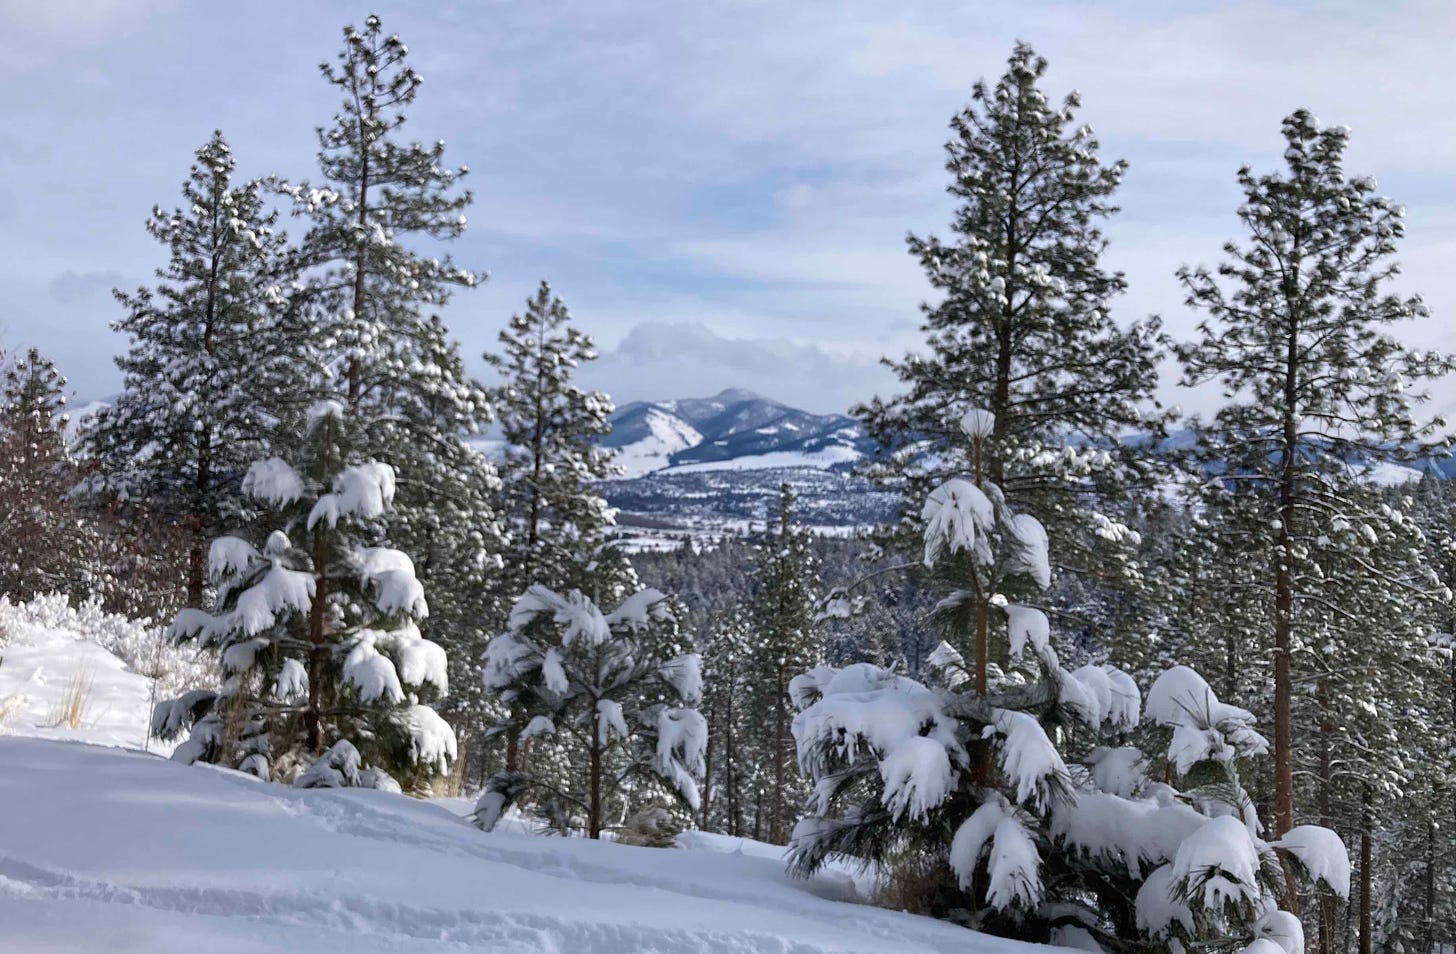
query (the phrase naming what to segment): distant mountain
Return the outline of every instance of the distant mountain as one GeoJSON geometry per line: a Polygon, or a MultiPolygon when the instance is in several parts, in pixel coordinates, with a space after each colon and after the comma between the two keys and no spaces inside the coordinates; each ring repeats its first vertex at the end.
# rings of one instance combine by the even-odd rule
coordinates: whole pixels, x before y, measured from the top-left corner
{"type": "Polygon", "coordinates": [[[842,414],[813,414],[738,388],[730,388],[711,397],[630,403],[618,409],[611,418],[613,432],[601,443],[615,452],[628,480],[661,470],[754,469],[801,467],[844,469],[871,453],[875,445],[858,422],[842,414]]]}

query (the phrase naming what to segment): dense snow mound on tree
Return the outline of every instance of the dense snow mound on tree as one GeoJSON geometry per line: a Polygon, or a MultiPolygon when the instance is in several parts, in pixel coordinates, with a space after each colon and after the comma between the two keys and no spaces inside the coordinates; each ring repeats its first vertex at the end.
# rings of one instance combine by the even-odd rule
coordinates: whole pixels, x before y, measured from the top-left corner
{"type": "Polygon", "coordinates": [[[689,834],[683,850],[640,848],[586,840],[481,832],[441,805],[368,789],[286,789],[225,769],[188,767],[138,752],[30,739],[0,738],[0,918],[6,949],[30,951],[123,949],[152,952],[273,952],[468,951],[627,954],[631,952],[955,952],[959,954],[1031,954],[1029,945],[983,937],[947,923],[848,902],[855,890],[843,872],[799,883],[786,876],[782,860],[736,840],[689,834]]]}

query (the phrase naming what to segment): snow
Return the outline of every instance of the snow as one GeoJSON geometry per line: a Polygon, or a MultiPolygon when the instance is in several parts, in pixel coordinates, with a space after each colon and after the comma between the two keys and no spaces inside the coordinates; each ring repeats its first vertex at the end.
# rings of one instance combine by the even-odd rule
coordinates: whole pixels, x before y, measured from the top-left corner
{"type": "Polygon", "coordinates": [[[1010,655],[1014,658],[1020,656],[1029,640],[1037,654],[1041,653],[1049,646],[1050,627],[1049,620],[1043,612],[1035,608],[1013,604],[1009,604],[1003,608],[1007,615],[1009,646],[1010,655]]]}
{"type": "Polygon", "coordinates": [[[964,414],[959,422],[961,430],[968,436],[974,439],[984,439],[993,433],[995,425],[995,416],[992,412],[982,409],[971,409],[964,414]]]}
{"type": "Polygon", "coordinates": [[[1202,906],[1219,913],[1227,903],[1257,905],[1261,894],[1256,878],[1260,865],[1259,849],[1243,820],[1230,815],[1210,819],[1181,842],[1172,862],[1171,882],[1189,897],[1200,899],[1202,906]]]}
{"type": "Polygon", "coordinates": [[[695,705],[702,700],[703,685],[701,656],[695,652],[672,658],[659,669],[664,678],[677,692],[684,702],[695,705]]]}
{"type": "Polygon", "coordinates": [[[994,524],[994,511],[991,501],[977,486],[961,478],[952,478],[936,488],[929,496],[922,510],[922,518],[925,522],[924,564],[928,567],[933,566],[943,552],[955,553],[964,550],[976,550],[978,558],[989,555],[988,545],[983,536],[994,524]]]}
{"type": "Polygon", "coordinates": [[[364,521],[375,520],[383,516],[392,504],[396,486],[395,470],[391,465],[376,462],[347,466],[334,477],[332,492],[319,498],[307,520],[307,527],[311,530],[320,520],[333,528],[341,516],[350,516],[364,521]]]}
{"type": "Polygon", "coordinates": [[[172,748],[147,739],[153,696],[153,680],[129,670],[122,660],[75,628],[37,619],[23,607],[0,604],[0,639],[9,639],[0,646],[0,735],[22,735],[53,739],[79,740],[106,745],[147,747],[167,753],[172,748]],[[74,726],[61,715],[78,695],[85,698],[74,726]]]}
{"type": "Polygon", "coordinates": [[[136,752],[27,739],[0,739],[0,918],[8,948],[30,952],[113,950],[223,954],[488,951],[599,954],[790,951],[794,954],[1027,954],[1043,948],[978,935],[953,924],[850,902],[863,900],[844,870],[831,870],[804,883],[787,876],[781,849],[727,837],[687,833],[679,851],[478,830],[443,805],[361,788],[291,789],[218,768],[190,768],[136,752]]]}
{"type": "Polygon", "coordinates": [[[277,456],[252,463],[244,478],[241,491],[254,498],[280,509],[303,496],[304,488],[302,479],[292,466],[277,456]]]}
{"type": "Polygon", "coordinates": [[[1050,586],[1051,579],[1048,535],[1040,521],[1030,514],[1017,514],[1011,518],[1010,531],[1016,542],[1013,552],[1010,568],[1011,572],[1023,572],[1030,575],[1040,589],[1045,590],[1050,586]]]}
{"type": "Polygon", "coordinates": [[[1342,898],[1349,898],[1351,867],[1348,852],[1338,835],[1329,829],[1320,826],[1305,825],[1292,828],[1271,845],[1292,854],[1308,872],[1311,878],[1325,883],[1342,898]]]}
{"type": "Polygon", "coordinates": [[[1030,802],[1040,810],[1045,809],[1058,796],[1069,791],[1071,786],[1069,770],[1039,722],[1029,713],[999,709],[995,711],[994,731],[1005,738],[998,751],[1002,769],[1016,790],[1017,803],[1030,802]]]}
{"type": "Polygon", "coordinates": [[[435,772],[442,775],[448,774],[450,767],[457,755],[457,741],[453,729],[439,714],[429,707],[417,704],[410,706],[405,715],[410,733],[411,764],[432,766],[435,772]]]}
{"type": "Polygon", "coordinates": [[[949,854],[950,866],[957,876],[958,884],[965,889],[971,888],[979,860],[1004,815],[1004,807],[998,799],[984,803],[958,827],[953,837],[949,854]]]}
{"type": "Polygon", "coordinates": [[[912,736],[895,745],[878,766],[884,785],[884,803],[896,820],[924,821],[929,811],[939,805],[949,794],[957,776],[944,744],[925,736],[912,736]]]}
{"type": "Polygon", "coordinates": [[[250,543],[240,538],[231,536],[222,536],[212,541],[209,550],[209,572],[214,579],[221,579],[234,576],[241,573],[249,567],[253,561],[262,557],[250,543]]]}
{"type": "Polygon", "coordinates": [[[988,866],[990,881],[986,897],[988,902],[1000,911],[1015,907],[1031,910],[1041,898],[1042,888],[1039,872],[1040,859],[1033,838],[1014,816],[1006,815],[997,824],[988,866]]]}
{"type": "Polygon", "coordinates": [[[614,463],[622,469],[621,478],[632,479],[668,467],[671,455],[698,445],[704,440],[704,436],[689,424],[679,418],[652,408],[646,411],[643,421],[648,431],[647,436],[615,450],[614,463]]]}
{"type": "Polygon", "coordinates": [[[1238,756],[1262,754],[1268,751],[1268,742],[1254,730],[1254,716],[1247,710],[1220,702],[1202,676],[1186,666],[1175,666],[1162,673],[1150,688],[1145,705],[1145,715],[1159,724],[1173,727],[1174,731],[1168,754],[1182,774],[1186,774],[1194,764],[1207,759],[1228,763],[1238,756]]]}
{"type": "Polygon", "coordinates": [[[722,471],[805,468],[827,470],[841,465],[858,463],[864,455],[850,445],[833,443],[814,451],[775,451],[753,455],[745,455],[723,460],[701,462],[679,465],[668,468],[661,472],[668,475],[722,471]]]}

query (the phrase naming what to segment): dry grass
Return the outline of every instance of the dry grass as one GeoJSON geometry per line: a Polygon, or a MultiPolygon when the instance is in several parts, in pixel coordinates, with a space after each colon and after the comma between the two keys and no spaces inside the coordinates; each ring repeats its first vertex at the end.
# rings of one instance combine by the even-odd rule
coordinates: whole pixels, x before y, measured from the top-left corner
{"type": "Polygon", "coordinates": [[[872,903],[889,909],[939,917],[959,900],[959,891],[948,864],[943,856],[904,851],[898,853],[885,867],[881,881],[872,899],[872,903]]]}
{"type": "Polygon", "coordinates": [[[64,727],[76,730],[84,725],[94,686],[94,676],[88,668],[83,666],[71,678],[60,702],[50,709],[47,725],[51,727],[64,727]]]}
{"type": "Polygon", "coordinates": [[[0,729],[3,729],[10,716],[20,709],[28,700],[24,695],[13,695],[4,698],[0,698],[0,729]]]}

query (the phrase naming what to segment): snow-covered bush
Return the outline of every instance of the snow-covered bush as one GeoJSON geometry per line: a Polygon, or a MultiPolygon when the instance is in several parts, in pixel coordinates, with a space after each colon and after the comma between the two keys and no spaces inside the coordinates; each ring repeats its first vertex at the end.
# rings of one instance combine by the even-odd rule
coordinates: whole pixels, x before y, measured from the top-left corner
{"type": "Polygon", "coordinates": [[[198,652],[194,647],[179,647],[166,637],[165,628],[152,624],[150,620],[138,620],[106,611],[97,597],[74,604],[63,594],[49,592],[20,603],[12,603],[8,596],[0,596],[0,651],[12,635],[27,628],[63,630],[79,634],[121,659],[131,671],[155,679],[158,693],[165,696],[207,684],[217,663],[210,653],[198,652]]]}
{"type": "Polygon", "coordinates": [[[696,707],[703,690],[697,654],[667,656],[662,650],[676,633],[676,624],[666,595],[646,588],[626,598],[612,613],[603,613],[592,600],[575,590],[563,595],[535,585],[519,598],[510,614],[509,629],[493,638],[485,652],[485,687],[510,706],[517,719],[500,730],[518,733],[529,768],[492,776],[476,803],[475,819],[480,828],[492,829],[510,804],[525,796],[551,817],[558,830],[581,828],[592,839],[621,824],[632,810],[650,802],[664,789],[695,810],[707,736],[705,721],[696,707]]]}
{"type": "Polygon", "coordinates": [[[423,638],[417,624],[429,611],[410,557],[380,541],[382,520],[391,509],[395,486],[394,468],[372,460],[349,464],[350,422],[336,403],[324,403],[310,411],[308,436],[313,458],[300,470],[276,457],[253,464],[243,481],[244,492],[279,514],[280,524],[260,545],[242,537],[224,536],[211,543],[208,567],[219,597],[211,611],[192,607],[179,613],[171,628],[172,637],[218,649],[222,684],[216,691],[195,691],[156,706],[153,733],[171,738],[190,726],[191,736],[176,749],[174,759],[220,763],[301,786],[354,785],[396,788],[447,772],[457,753],[454,732],[428,704],[447,692],[446,657],[441,647],[423,638]]]}
{"type": "Polygon", "coordinates": [[[928,661],[934,683],[917,681],[869,664],[815,669],[793,680],[799,763],[815,787],[791,846],[791,869],[807,875],[837,854],[880,863],[911,851],[942,860],[948,901],[936,913],[1003,935],[1121,951],[1133,941],[1178,949],[1192,941],[1276,942],[1290,954],[1303,950],[1297,921],[1276,909],[1284,887],[1284,867],[1348,894],[1349,862],[1339,838],[1328,830],[1306,826],[1270,842],[1240,781],[1239,762],[1268,752],[1249,712],[1219,701],[1204,680],[1186,666],[1169,669],[1151,685],[1145,704],[1132,677],[1106,664],[1065,670],[1051,642],[1049,617],[1029,602],[1050,583],[1047,536],[1033,517],[1013,512],[995,486],[955,477],[937,488],[926,503],[924,560],[932,579],[947,590],[936,611],[946,637],[928,661]],[[1004,650],[1003,667],[991,663],[992,634],[1004,650]],[[1184,792],[1154,778],[1186,779],[1194,786],[1184,792]]]}

